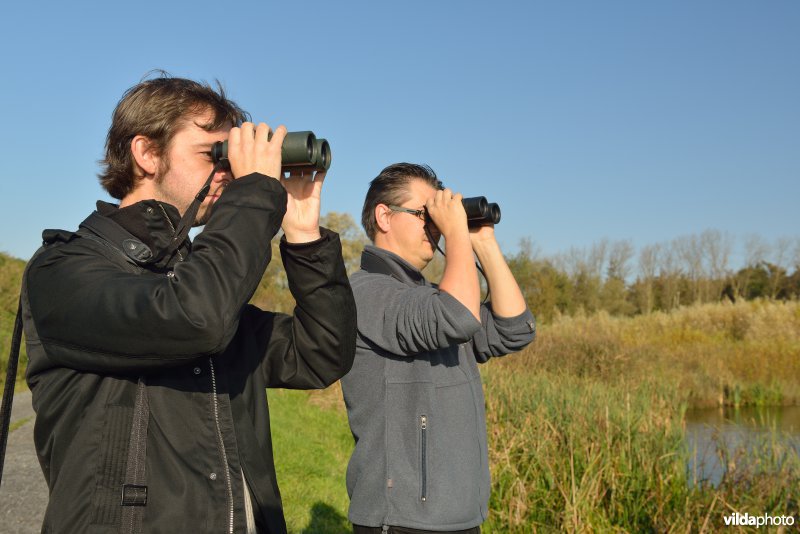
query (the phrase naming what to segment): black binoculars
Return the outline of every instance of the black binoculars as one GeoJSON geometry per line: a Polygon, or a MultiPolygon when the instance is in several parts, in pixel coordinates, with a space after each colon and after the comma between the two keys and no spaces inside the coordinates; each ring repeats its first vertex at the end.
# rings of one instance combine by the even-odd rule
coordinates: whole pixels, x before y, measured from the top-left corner
{"type": "MultiPolygon", "coordinates": [[[[281,155],[282,161],[282,172],[290,172],[303,169],[322,171],[328,170],[331,164],[332,157],[329,143],[324,139],[319,139],[310,131],[302,131],[298,132],[288,132],[282,145],[281,155]]],[[[228,140],[214,143],[211,149],[211,156],[214,163],[222,162],[226,169],[230,168],[228,158],[228,140]]],[[[267,138],[272,139],[272,132],[270,131],[267,138]]]]}
{"type": "Polygon", "coordinates": [[[466,212],[469,227],[476,227],[491,224],[499,224],[501,217],[501,212],[498,203],[489,203],[485,196],[475,197],[463,198],[462,203],[466,212]]]}

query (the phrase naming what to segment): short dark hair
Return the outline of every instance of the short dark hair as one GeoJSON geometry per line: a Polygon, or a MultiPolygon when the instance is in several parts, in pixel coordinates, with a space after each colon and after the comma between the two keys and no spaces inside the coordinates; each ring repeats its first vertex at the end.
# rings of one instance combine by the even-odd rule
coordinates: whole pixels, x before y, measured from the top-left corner
{"type": "Polygon", "coordinates": [[[250,119],[249,115],[226,97],[222,85],[217,81],[215,90],[208,83],[173,77],[159,70],[160,77],[143,81],[127,90],[115,108],[105,144],[105,158],[99,162],[104,168],[99,177],[101,184],[113,198],[122,199],[136,187],[135,163],[131,151],[130,143],[135,136],[142,135],[149,138],[160,155],[167,154],[173,137],[188,119],[211,110],[214,117],[210,123],[197,125],[208,131],[216,130],[228,122],[236,126],[250,119]]]}
{"type": "Polygon", "coordinates": [[[409,199],[409,184],[415,180],[420,180],[438,190],[443,189],[443,184],[437,177],[435,172],[426,164],[397,163],[384,168],[377,177],[371,181],[362,210],[362,225],[369,239],[374,242],[378,228],[375,216],[375,209],[378,204],[390,204],[399,205],[409,199]]]}

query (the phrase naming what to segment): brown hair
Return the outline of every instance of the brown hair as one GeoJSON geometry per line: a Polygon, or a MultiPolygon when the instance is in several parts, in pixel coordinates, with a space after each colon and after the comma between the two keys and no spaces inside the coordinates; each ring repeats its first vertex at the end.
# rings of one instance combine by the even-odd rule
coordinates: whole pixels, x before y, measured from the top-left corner
{"type": "Polygon", "coordinates": [[[390,204],[399,205],[409,199],[409,184],[415,180],[421,180],[435,189],[442,189],[443,185],[434,172],[429,166],[425,165],[406,163],[396,163],[383,169],[378,176],[371,181],[362,210],[362,225],[370,240],[374,242],[378,227],[375,215],[375,209],[378,204],[390,204]]]}
{"type": "MultiPolygon", "coordinates": [[[[249,115],[233,102],[226,98],[224,90],[218,81],[216,90],[205,82],[201,83],[186,79],[172,77],[162,71],[160,77],[143,81],[127,90],[115,108],[105,147],[105,158],[99,162],[104,168],[99,177],[101,184],[113,198],[122,199],[135,188],[137,178],[130,143],[135,136],[142,135],[150,139],[161,156],[167,154],[172,139],[188,119],[210,110],[214,114],[211,123],[197,125],[208,131],[216,130],[227,123],[238,125],[249,119],[249,115]]],[[[160,171],[165,172],[168,168],[162,167],[160,171]]],[[[165,164],[168,158],[162,158],[165,164]]]]}

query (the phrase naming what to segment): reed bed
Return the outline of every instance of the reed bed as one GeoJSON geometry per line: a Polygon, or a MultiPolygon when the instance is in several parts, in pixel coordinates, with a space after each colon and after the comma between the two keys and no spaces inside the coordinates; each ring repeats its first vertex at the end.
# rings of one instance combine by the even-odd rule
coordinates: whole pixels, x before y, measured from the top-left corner
{"type": "Polygon", "coordinates": [[[675,388],[680,399],[693,406],[734,405],[775,405],[800,403],[800,302],[751,301],[734,304],[708,304],[685,308],[669,313],[660,312],[631,318],[612,317],[603,312],[591,316],[561,317],[540,330],[537,341],[521,353],[498,362],[501,368],[544,370],[581,377],[591,377],[610,383],[627,382],[636,383],[655,378],[661,383],[675,388]]]}
{"type": "Polygon", "coordinates": [[[487,532],[710,532],[725,528],[723,517],[734,512],[796,516],[800,488],[800,465],[797,449],[773,433],[756,442],[718,451],[728,471],[719,485],[696,483],[687,469],[690,453],[684,441],[684,415],[687,407],[714,404],[772,404],[797,402],[800,389],[800,307],[797,303],[751,302],[697,306],[675,312],[630,318],[613,318],[601,313],[590,317],[563,317],[540,330],[537,342],[526,350],[483,367],[487,406],[493,486],[487,532]]]}

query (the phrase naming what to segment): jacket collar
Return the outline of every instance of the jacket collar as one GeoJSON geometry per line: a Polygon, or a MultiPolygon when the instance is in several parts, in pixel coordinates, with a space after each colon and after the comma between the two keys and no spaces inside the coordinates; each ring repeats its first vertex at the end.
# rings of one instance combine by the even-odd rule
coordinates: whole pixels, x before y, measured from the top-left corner
{"type": "Polygon", "coordinates": [[[154,200],[144,200],[123,208],[116,205],[101,201],[97,201],[97,210],[99,214],[111,219],[148,246],[156,253],[170,244],[175,234],[175,229],[180,219],[180,214],[174,206],[154,200]]]}
{"type": "Polygon", "coordinates": [[[366,245],[362,253],[361,262],[361,268],[369,273],[384,274],[392,277],[404,283],[416,285],[427,285],[427,281],[419,270],[399,256],[385,249],[380,248],[373,245],[366,245]]]}
{"type": "Polygon", "coordinates": [[[81,225],[120,248],[138,264],[159,268],[165,268],[172,263],[173,256],[184,257],[189,253],[191,243],[187,238],[176,253],[162,258],[164,252],[170,245],[176,233],[176,227],[181,216],[175,206],[154,200],[145,200],[123,208],[116,205],[101,201],[97,201],[97,210],[81,225]]]}

